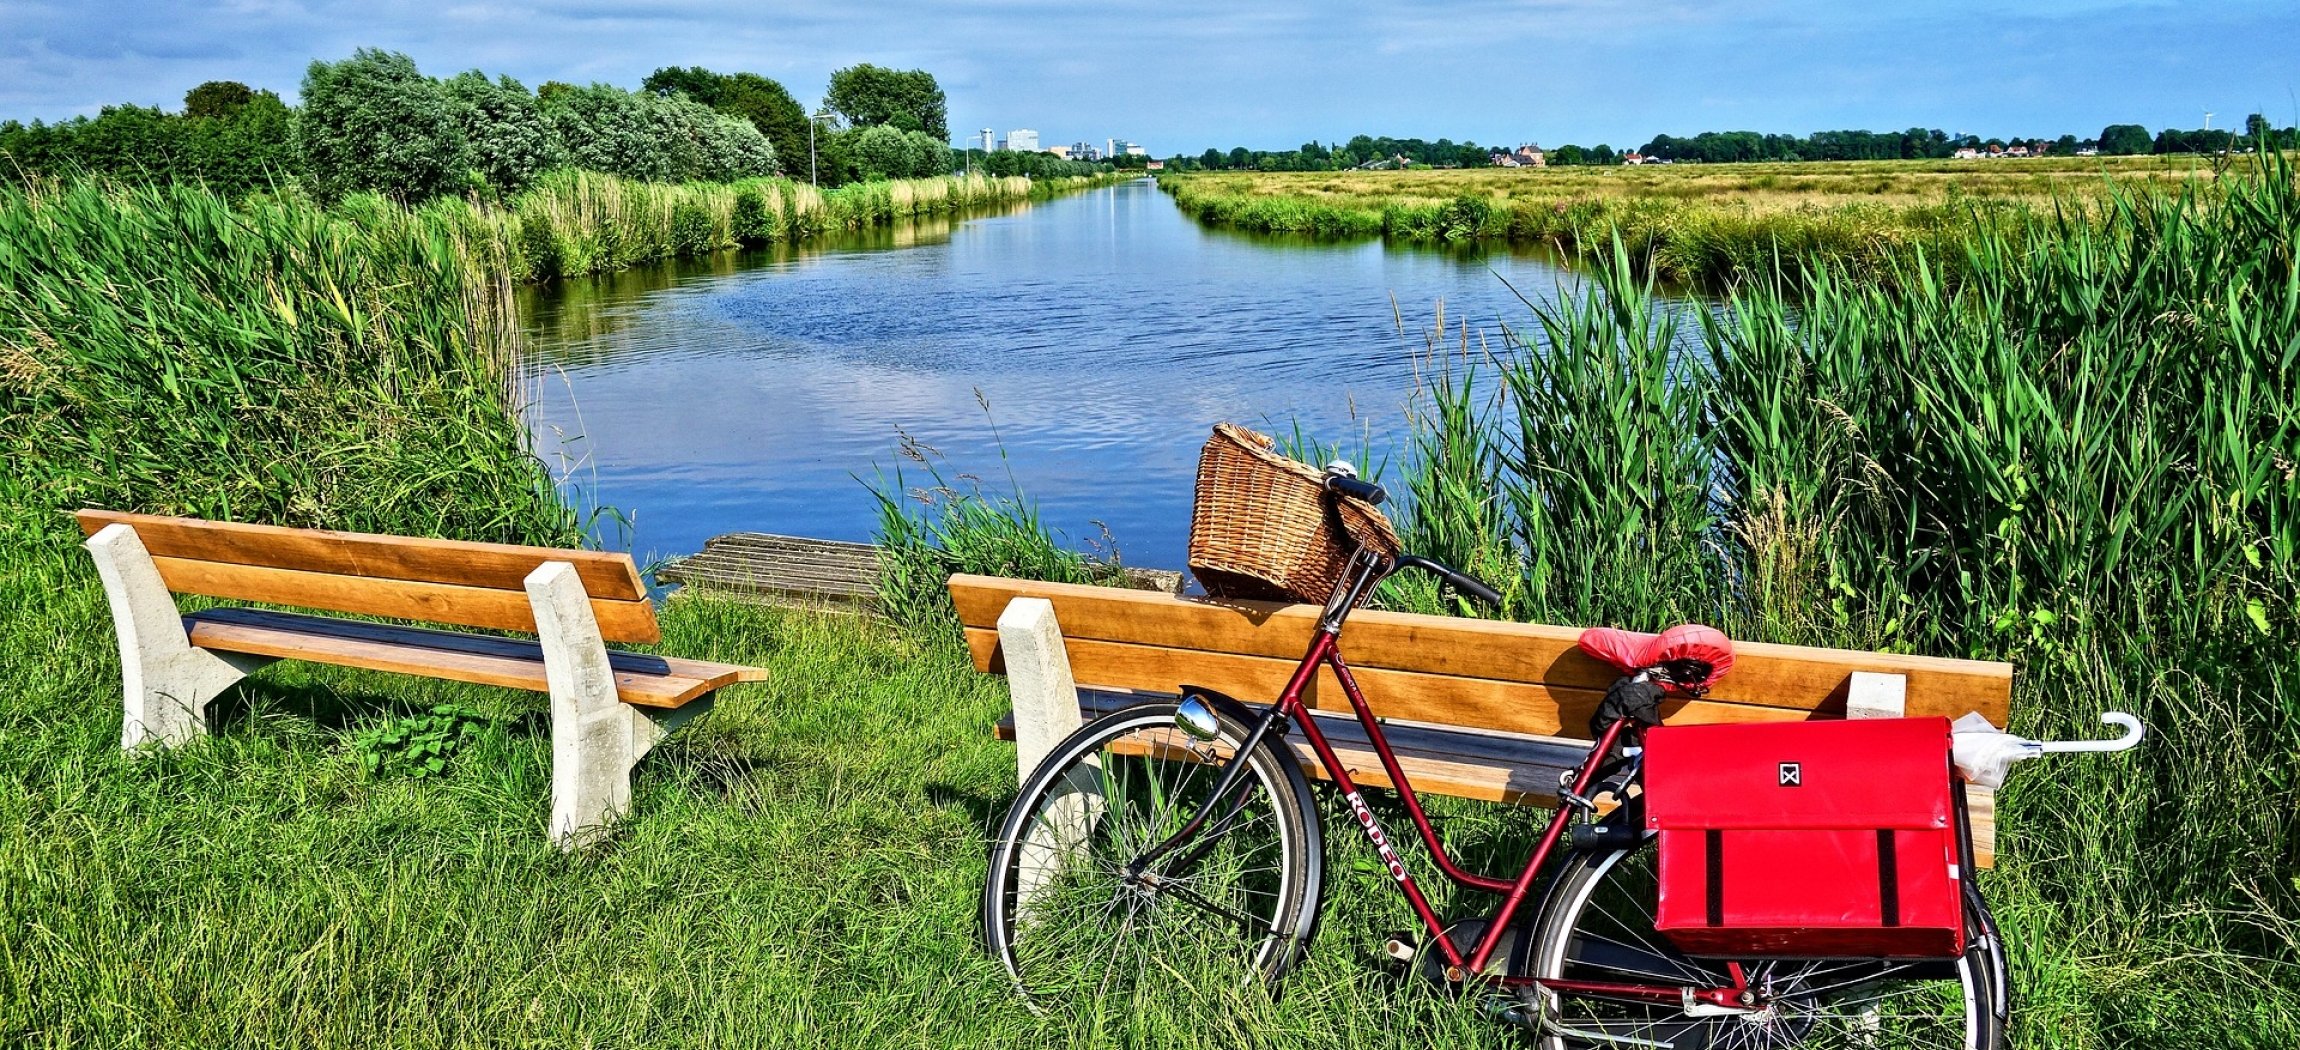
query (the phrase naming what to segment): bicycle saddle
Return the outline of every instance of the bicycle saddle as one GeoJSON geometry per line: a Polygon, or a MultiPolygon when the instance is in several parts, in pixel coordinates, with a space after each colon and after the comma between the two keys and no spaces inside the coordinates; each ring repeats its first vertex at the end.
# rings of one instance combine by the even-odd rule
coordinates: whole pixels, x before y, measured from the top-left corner
{"type": "Polygon", "coordinates": [[[1625,677],[1656,669],[1652,677],[1672,693],[1697,696],[1724,675],[1733,665],[1732,642],[1720,631],[1704,625],[1685,624],[1654,634],[1610,628],[1590,628],[1581,633],[1576,643],[1583,652],[1619,670],[1625,677]]]}

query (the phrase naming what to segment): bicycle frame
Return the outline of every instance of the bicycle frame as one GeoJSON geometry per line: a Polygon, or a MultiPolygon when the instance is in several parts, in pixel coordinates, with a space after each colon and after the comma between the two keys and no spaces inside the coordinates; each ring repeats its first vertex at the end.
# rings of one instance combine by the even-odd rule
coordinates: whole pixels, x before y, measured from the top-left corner
{"type": "MultiPolygon", "coordinates": [[[[1280,696],[1253,726],[1237,753],[1250,753],[1269,732],[1291,719],[1302,731],[1327,774],[1349,803],[1353,816],[1443,954],[1451,980],[1482,974],[1569,824],[1572,805],[1561,798],[1542,837],[1523,869],[1511,880],[1469,873],[1449,855],[1339,649],[1339,634],[1348,614],[1382,574],[1383,562],[1362,554],[1325,608],[1310,645],[1280,696]],[[1427,849],[1447,878],[1461,886],[1504,895],[1502,906],[1476,946],[1455,945],[1414,876],[1391,845],[1388,836],[1315,720],[1302,696],[1321,667],[1333,672],[1427,849]]],[[[1206,805],[1184,828],[1128,865],[1130,874],[1139,877],[1148,866],[1200,832],[1235,785],[1245,765],[1235,762],[1209,793],[1206,805]]],[[[1684,992],[1677,987],[1551,981],[1545,983],[1558,989],[1674,1001],[1684,992]]],[[[1604,733],[1580,768],[1570,790],[1574,796],[1585,796],[1627,723],[1617,721],[1604,733]]],[[[1738,993],[1739,988],[1696,992],[1702,999],[1738,993]]],[[[1502,977],[1500,984],[1514,986],[1533,983],[1531,979],[1502,977]]]]}

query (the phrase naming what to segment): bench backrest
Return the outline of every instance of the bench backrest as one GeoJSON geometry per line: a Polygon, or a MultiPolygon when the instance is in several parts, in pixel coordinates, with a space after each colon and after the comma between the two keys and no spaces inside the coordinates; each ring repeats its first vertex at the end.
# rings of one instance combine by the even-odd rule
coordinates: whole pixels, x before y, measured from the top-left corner
{"type": "Polygon", "coordinates": [[[627,554],[262,526],[89,509],[77,513],[81,528],[90,535],[115,522],[133,527],[171,592],[336,612],[380,616],[442,624],[533,633],[537,627],[524,583],[527,576],[547,561],[572,564],[584,586],[605,642],[658,642],[660,630],[636,566],[627,554]]]}
{"type": "MultiPolygon", "coordinates": [[[[1279,695],[1311,640],[1319,610],[1313,606],[1175,597],[1149,592],[957,575],[948,583],[978,670],[1003,672],[996,621],[1010,600],[1021,596],[1051,600],[1076,681],[1092,686],[1171,692],[1183,683],[1213,689],[1259,704],[1279,695]]],[[[1354,612],[1343,637],[1343,652],[1377,716],[1388,719],[1544,736],[1586,737],[1588,720],[1617,673],[1574,647],[1580,629],[1377,611],[1354,612]]],[[[2009,708],[2013,668],[2003,663],[1738,642],[1734,667],[1703,700],[1671,700],[1663,711],[1672,724],[1798,720],[1844,716],[1854,671],[1905,676],[1905,714],[1957,717],[1974,710],[2003,727],[2009,708]]],[[[1319,710],[1347,711],[1349,703],[1330,673],[1322,670],[1307,699],[1319,710]]]]}

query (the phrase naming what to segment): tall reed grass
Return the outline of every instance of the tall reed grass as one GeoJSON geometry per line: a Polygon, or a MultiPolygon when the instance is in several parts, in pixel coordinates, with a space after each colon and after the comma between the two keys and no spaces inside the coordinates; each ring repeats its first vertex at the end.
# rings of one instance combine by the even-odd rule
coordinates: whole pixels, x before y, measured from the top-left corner
{"type": "Polygon", "coordinates": [[[954,176],[858,183],[826,191],[779,177],[733,183],[649,184],[589,172],[567,171],[548,176],[497,209],[454,202],[465,223],[487,228],[507,243],[506,264],[516,279],[529,282],[608,272],[667,258],[695,256],[740,246],[803,240],[831,230],[857,230],[907,219],[1041,197],[1053,189],[1023,177],[954,176]]]}
{"type": "Polygon", "coordinates": [[[515,327],[503,274],[488,264],[488,239],[465,228],[369,199],[332,213],[291,197],[258,199],[236,206],[212,192],[184,187],[0,186],[0,461],[0,551],[70,536],[69,507],[94,505],[271,522],[499,539],[572,540],[575,520],[525,446],[507,386],[515,327]]]}
{"type": "MultiPolygon", "coordinates": [[[[2019,665],[2013,729],[2039,737],[2097,736],[2100,710],[2134,710],[2155,732],[2133,755],[2072,759],[2018,774],[2002,796],[2001,867],[1989,883],[2015,951],[2020,1046],[2291,1045],[2300,1035],[2300,615],[2300,198],[2290,163],[2272,157],[2251,172],[2173,195],[2112,193],[2101,208],[1968,224],[1952,261],[1917,252],[1873,275],[1821,255],[1794,260],[1795,272],[1742,286],[1717,308],[1665,309],[1619,238],[1587,285],[1532,304],[1533,326],[1488,349],[1446,343],[1436,352],[1408,469],[1408,543],[1502,576],[1513,617],[1655,629],[1686,618],[1714,622],[1739,638],[2006,659],[2019,665]]],[[[1401,590],[1390,600],[1435,609],[1435,595],[1401,590]]]]}

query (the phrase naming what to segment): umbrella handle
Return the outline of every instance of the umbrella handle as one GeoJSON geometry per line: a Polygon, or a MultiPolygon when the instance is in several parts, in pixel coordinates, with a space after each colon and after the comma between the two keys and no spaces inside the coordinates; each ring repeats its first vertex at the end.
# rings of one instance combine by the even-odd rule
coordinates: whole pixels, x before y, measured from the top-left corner
{"type": "Polygon", "coordinates": [[[2146,732],[2144,725],[2135,717],[2126,712],[2104,712],[2100,717],[2104,724],[2123,727],[2124,733],[2118,738],[2102,740],[2041,742],[2037,745],[2044,753],[2122,752],[2138,746],[2146,732]]]}

